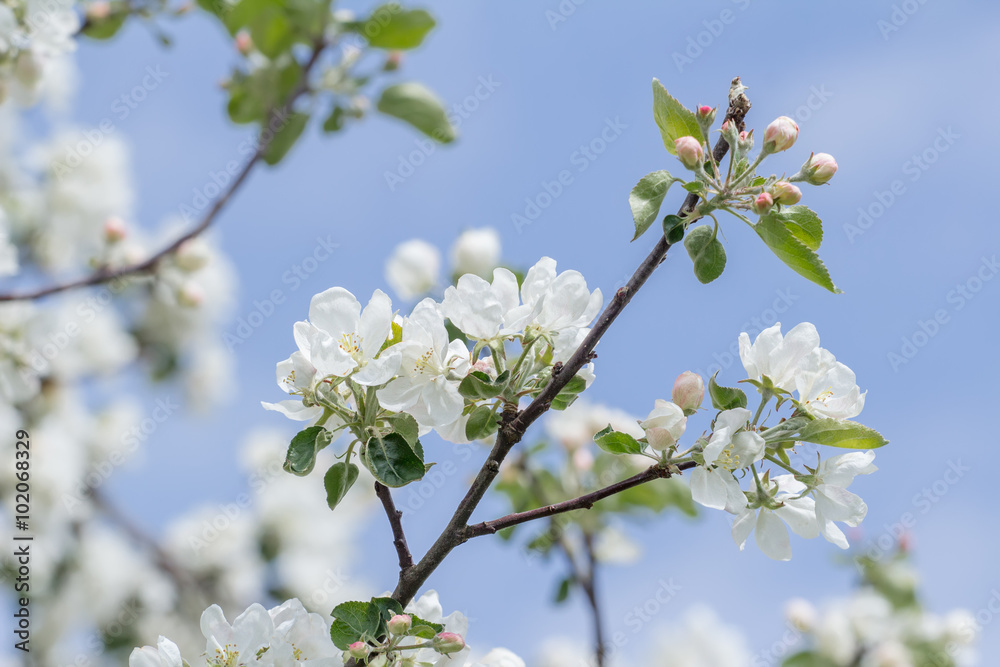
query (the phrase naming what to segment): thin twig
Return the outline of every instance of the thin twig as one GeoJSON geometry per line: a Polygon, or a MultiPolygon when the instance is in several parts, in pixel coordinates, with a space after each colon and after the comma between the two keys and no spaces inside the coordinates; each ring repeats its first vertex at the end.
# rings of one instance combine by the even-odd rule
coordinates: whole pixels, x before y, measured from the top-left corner
{"type": "Polygon", "coordinates": [[[402,524],[402,512],[396,508],[389,488],[379,482],[375,482],[375,492],[382,504],[390,524],[393,536],[393,541],[398,557],[400,572],[403,573],[413,566],[413,559],[408,547],[402,524]]]}
{"type": "MultiPolygon", "coordinates": [[[[581,345],[542,391],[525,409],[519,412],[515,405],[506,404],[494,446],[469,489],[450,520],[435,542],[420,561],[400,576],[393,597],[402,604],[408,603],[431,574],[455,547],[464,542],[469,519],[495,478],[505,457],[522,438],[527,428],[550,407],[551,401],[592,357],[594,349],[607,330],[663,260],[671,245],[665,237],[661,237],[652,251],[637,269],[626,285],[617,292],[581,345]]],[[[734,121],[741,132],[744,128],[744,118],[751,105],[744,95],[730,101],[725,120],[734,121]]],[[[684,218],[693,212],[699,198],[693,193],[688,195],[677,214],[684,218]]],[[[712,150],[717,163],[722,161],[728,151],[728,143],[721,137],[712,150]]],[[[740,82],[737,76],[733,84],[740,82]]]]}
{"type": "Polygon", "coordinates": [[[580,579],[580,584],[583,589],[591,610],[594,638],[596,667],[604,667],[606,656],[605,634],[603,624],[603,616],[597,590],[597,561],[595,553],[592,535],[584,531],[583,540],[585,554],[587,558],[587,570],[580,579]]]}
{"type": "MultiPolygon", "coordinates": [[[[258,136],[257,148],[230,185],[215,201],[196,226],[147,259],[131,265],[115,268],[102,268],[84,277],[31,290],[0,294],[0,302],[32,300],[74,289],[102,284],[127,276],[150,273],[155,270],[160,262],[180,248],[183,244],[204,232],[213,222],[232,197],[243,184],[265,153],[276,133],[262,131],[258,136]]],[[[300,81],[282,106],[268,115],[268,120],[261,126],[265,128],[275,119],[283,118],[292,112],[292,108],[297,99],[309,90],[308,75],[318,61],[321,54],[328,45],[324,40],[315,44],[309,59],[303,67],[300,81]]]]}

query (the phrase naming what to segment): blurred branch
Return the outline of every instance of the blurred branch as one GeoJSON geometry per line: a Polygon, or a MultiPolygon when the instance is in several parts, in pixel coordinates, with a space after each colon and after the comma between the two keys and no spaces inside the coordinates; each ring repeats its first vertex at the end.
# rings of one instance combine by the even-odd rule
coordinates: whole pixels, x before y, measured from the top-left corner
{"type": "MultiPolygon", "coordinates": [[[[433,572],[454,548],[466,541],[469,519],[497,475],[506,456],[521,439],[529,426],[550,408],[551,402],[584,365],[595,357],[594,350],[600,340],[631,300],[665,258],[671,244],[662,235],[653,250],[639,266],[626,285],[619,289],[580,346],[563,365],[554,367],[551,381],[533,401],[520,412],[514,404],[505,405],[495,444],[472,484],[447,525],[425,555],[418,563],[401,574],[393,597],[403,604],[408,603],[433,572]]],[[[750,102],[743,94],[731,99],[725,119],[734,122],[741,131],[745,128],[744,118],[750,107],[750,102]]],[[[685,199],[678,212],[680,217],[687,217],[694,211],[698,201],[698,196],[691,192],[685,199]]],[[[721,137],[712,150],[717,162],[721,162],[730,147],[721,137]]],[[[738,76],[732,84],[740,83],[738,76]]]]}
{"type": "MultiPolygon", "coordinates": [[[[156,269],[160,262],[175,252],[186,242],[196,237],[208,229],[254,169],[267,150],[276,133],[271,131],[258,133],[257,148],[230,185],[215,201],[196,226],[170,244],[143,261],[119,268],[103,268],[81,278],[21,292],[0,293],[0,302],[34,300],[54,294],[84,287],[102,284],[127,276],[150,273],[156,269]]],[[[294,103],[309,90],[308,76],[329,44],[320,40],[314,46],[307,62],[303,65],[301,79],[284,104],[271,112],[262,127],[266,128],[274,119],[282,118],[291,113],[294,103]]]]}
{"type": "Polygon", "coordinates": [[[400,572],[403,573],[413,566],[413,560],[407,544],[401,521],[402,517],[402,512],[396,508],[389,488],[379,482],[375,482],[375,492],[382,504],[390,524],[394,540],[393,541],[399,561],[400,572]]]}

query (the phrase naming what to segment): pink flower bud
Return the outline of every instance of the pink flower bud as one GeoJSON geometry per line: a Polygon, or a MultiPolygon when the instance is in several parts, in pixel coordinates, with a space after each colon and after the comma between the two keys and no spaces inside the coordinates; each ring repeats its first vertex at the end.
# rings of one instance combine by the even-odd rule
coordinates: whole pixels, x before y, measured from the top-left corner
{"type": "Polygon", "coordinates": [[[741,153],[745,154],[752,150],[754,143],[754,135],[752,130],[748,132],[746,131],[741,132],[739,136],[738,147],[741,153]]]}
{"type": "Polygon", "coordinates": [[[356,659],[362,659],[368,656],[370,650],[368,644],[362,641],[358,641],[349,645],[348,651],[351,656],[356,659]]]}
{"type": "Polygon", "coordinates": [[[775,203],[786,205],[792,205],[797,203],[801,200],[802,194],[800,189],[796,186],[786,181],[778,181],[771,186],[770,191],[775,203]]]}
{"type": "Polygon", "coordinates": [[[409,631],[412,626],[412,617],[407,614],[398,614],[391,617],[387,623],[387,627],[390,633],[396,635],[404,635],[409,631]]]}
{"type": "Polygon", "coordinates": [[[685,136],[675,140],[675,146],[678,158],[684,166],[690,169],[695,169],[702,164],[704,157],[704,151],[699,141],[693,137],[689,136],[685,136]]]}
{"type": "Polygon", "coordinates": [[[393,51],[388,54],[385,63],[383,67],[384,71],[395,71],[401,66],[403,59],[403,54],[399,51],[393,51]]]}
{"type": "Polygon", "coordinates": [[[774,204],[774,200],[770,193],[764,192],[757,196],[753,203],[753,211],[759,215],[763,215],[770,211],[774,204]]]}
{"type": "Polygon", "coordinates": [[[239,31],[235,38],[235,45],[237,49],[242,55],[246,56],[252,51],[253,47],[252,39],[249,33],[245,31],[239,31]]]}
{"type": "Polygon", "coordinates": [[[211,259],[210,250],[205,242],[199,238],[192,238],[182,243],[174,253],[174,261],[178,268],[184,271],[189,272],[197,271],[207,265],[211,259]]]}
{"type": "Polygon", "coordinates": [[[838,166],[835,160],[831,155],[824,153],[811,155],[802,168],[801,173],[805,181],[812,185],[820,185],[828,183],[837,172],[838,166]]]}
{"type": "Polygon", "coordinates": [[[105,221],[103,229],[105,240],[109,243],[116,243],[124,239],[127,235],[127,228],[125,222],[120,218],[116,216],[112,216],[105,221]]]}
{"type": "Polygon", "coordinates": [[[781,116],[772,122],[766,129],[764,139],[764,150],[768,153],[776,153],[789,149],[795,142],[798,135],[799,129],[794,120],[786,116],[781,116]]]}
{"type": "Polygon", "coordinates": [[[676,378],[672,392],[672,402],[676,404],[684,411],[685,415],[689,416],[695,413],[703,401],[705,388],[703,380],[700,375],[690,371],[685,371],[676,378]]]}
{"type": "Polygon", "coordinates": [[[699,106],[696,112],[696,119],[703,130],[707,130],[713,123],[717,113],[716,109],[708,106],[699,106]]]}
{"type": "Polygon", "coordinates": [[[442,654],[448,654],[460,651],[465,647],[465,642],[460,634],[449,632],[441,632],[434,636],[432,640],[432,648],[442,654]]]}
{"type": "Polygon", "coordinates": [[[188,281],[177,291],[177,300],[180,305],[190,308],[195,308],[201,305],[204,300],[204,293],[200,285],[193,281],[188,281]]]}

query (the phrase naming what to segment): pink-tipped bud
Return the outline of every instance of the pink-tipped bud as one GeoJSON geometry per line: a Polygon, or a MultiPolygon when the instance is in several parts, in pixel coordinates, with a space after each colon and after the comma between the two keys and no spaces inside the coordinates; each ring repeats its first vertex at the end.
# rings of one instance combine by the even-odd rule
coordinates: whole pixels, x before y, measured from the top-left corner
{"type": "Polygon", "coordinates": [[[786,181],[778,181],[771,186],[770,190],[774,203],[786,205],[793,205],[799,202],[802,196],[801,190],[796,186],[786,181]]]}
{"type": "Polygon", "coordinates": [[[207,265],[211,258],[210,250],[205,242],[199,238],[192,238],[182,243],[175,252],[174,257],[174,261],[178,268],[184,271],[189,272],[197,271],[207,265]]]}
{"type": "Polygon", "coordinates": [[[798,135],[799,129],[794,120],[786,116],[781,116],[775,120],[767,127],[765,132],[763,149],[768,153],[776,153],[789,149],[795,142],[798,135]]]}
{"type": "Polygon", "coordinates": [[[765,192],[757,196],[752,205],[752,210],[759,215],[764,215],[770,211],[774,204],[774,199],[769,193],[765,192]]]}
{"type": "Polygon", "coordinates": [[[105,222],[103,228],[104,237],[107,242],[112,244],[123,240],[127,235],[127,230],[126,223],[120,218],[116,216],[111,216],[105,222]]]}
{"type": "Polygon", "coordinates": [[[744,131],[740,133],[738,143],[738,148],[741,153],[745,155],[747,153],[754,147],[754,134],[752,129],[750,132],[744,131]]]}
{"type": "Polygon", "coordinates": [[[690,169],[697,169],[702,163],[704,159],[704,151],[699,141],[691,136],[686,136],[675,139],[675,147],[678,158],[684,166],[690,169]]]}
{"type": "Polygon", "coordinates": [[[438,652],[445,655],[461,651],[465,646],[465,642],[460,634],[449,632],[441,632],[434,636],[432,640],[432,648],[438,652]]]}
{"type": "Polygon", "coordinates": [[[833,156],[825,153],[811,155],[800,171],[804,181],[812,185],[820,185],[828,183],[837,172],[838,166],[833,156]]]}
{"type": "Polygon", "coordinates": [[[253,42],[249,33],[245,31],[239,31],[235,38],[235,46],[239,53],[246,56],[253,50],[253,42]]]}
{"type": "Polygon", "coordinates": [[[672,392],[672,402],[678,405],[687,416],[693,415],[702,404],[705,389],[703,380],[700,375],[690,371],[685,371],[676,378],[672,392]]]}
{"type": "Polygon", "coordinates": [[[368,644],[362,641],[358,641],[349,645],[348,652],[354,659],[363,659],[367,657],[370,651],[368,644]]]}
{"type": "Polygon", "coordinates": [[[394,71],[399,69],[403,61],[403,54],[399,51],[393,51],[388,54],[383,67],[384,71],[394,71]]]}
{"type": "Polygon", "coordinates": [[[713,123],[715,119],[717,111],[716,109],[708,106],[700,106],[696,111],[696,118],[703,131],[707,130],[713,123]]]}
{"type": "Polygon", "coordinates": [[[195,308],[200,306],[204,300],[204,293],[201,287],[196,282],[188,281],[177,291],[177,300],[180,305],[190,308],[195,308]]]}
{"type": "Polygon", "coordinates": [[[100,21],[107,18],[111,13],[111,6],[109,2],[102,0],[91,3],[86,7],[85,14],[88,19],[92,21],[100,21]]]}
{"type": "Polygon", "coordinates": [[[387,627],[390,633],[396,635],[405,635],[412,628],[412,617],[407,614],[398,614],[391,617],[387,623],[387,627]]]}

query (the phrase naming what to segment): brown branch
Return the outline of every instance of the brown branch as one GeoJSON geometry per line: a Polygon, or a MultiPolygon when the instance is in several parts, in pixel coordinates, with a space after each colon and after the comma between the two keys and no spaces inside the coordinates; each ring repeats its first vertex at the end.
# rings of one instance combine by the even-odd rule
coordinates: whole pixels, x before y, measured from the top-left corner
{"type": "Polygon", "coordinates": [[[402,512],[396,508],[389,488],[379,482],[375,482],[375,492],[382,504],[390,524],[393,536],[393,543],[397,553],[401,575],[413,566],[413,559],[408,547],[401,520],[402,512]]]}
{"type": "Polygon", "coordinates": [[[593,625],[596,667],[604,667],[607,655],[602,613],[597,590],[597,561],[595,553],[592,534],[584,532],[583,540],[585,554],[587,558],[587,571],[578,580],[584,592],[591,610],[593,625]]]}
{"type": "MultiPolygon", "coordinates": [[[[671,473],[665,465],[657,464],[631,477],[573,499],[521,512],[509,514],[496,519],[469,526],[463,534],[466,539],[494,533],[500,530],[538,519],[582,509],[588,509],[601,500],[639,485],[658,479],[671,477],[671,473]]],[[[685,470],[695,466],[694,462],[686,462],[677,467],[678,470],[685,470]]]]}
{"type": "MultiPolygon", "coordinates": [[[[161,261],[175,252],[186,242],[203,233],[213,222],[235,193],[243,184],[263,156],[276,134],[273,130],[259,133],[256,150],[230,185],[216,200],[197,225],[170,244],[145,260],[124,267],[100,269],[84,277],[31,290],[0,294],[0,302],[31,300],[74,289],[102,284],[128,276],[146,274],[155,270],[161,261]]],[[[314,46],[310,57],[302,69],[301,80],[281,107],[271,112],[262,127],[266,128],[276,119],[283,118],[292,112],[292,108],[297,99],[309,90],[308,76],[328,44],[324,41],[319,41],[314,46]]]]}
{"type": "MultiPolygon", "coordinates": [[[[456,546],[466,541],[467,522],[499,472],[502,462],[513,447],[520,441],[528,427],[549,408],[552,400],[583,366],[592,359],[595,347],[611,325],[664,259],[671,245],[665,237],[661,237],[652,251],[637,269],[626,285],[617,292],[581,345],[542,391],[525,409],[519,412],[516,405],[506,404],[494,447],[448,524],[421,560],[400,576],[393,597],[404,605],[409,602],[430,575],[456,546]]],[[[744,118],[750,107],[750,101],[741,94],[730,101],[725,119],[736,123],[740,131],[744,129],[744,118]]],[[[697,197],[694,193],[687,195],[677,214],[685,218],[693,212],[697,203],[697,197]]],[[[728,151],[728,143],[721,137],[713,148],[713,157],[720,163],[728,151]]],[[[739,83],[739,77],[733,80],[733,86],[739,83]]]]}

